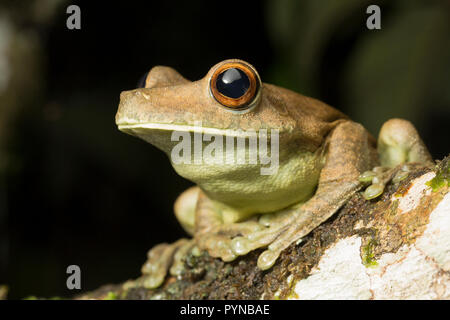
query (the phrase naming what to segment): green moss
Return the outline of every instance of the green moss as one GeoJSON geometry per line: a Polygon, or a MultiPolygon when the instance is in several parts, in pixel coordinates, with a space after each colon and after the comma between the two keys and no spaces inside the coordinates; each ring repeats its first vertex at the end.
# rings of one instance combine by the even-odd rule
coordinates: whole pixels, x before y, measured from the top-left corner
{"type": "Polygon", "coordinates": [[[116,300],[118,299],[118,295],[114,292],[110,291],[110,293],[109,291],[104,299],[105,300],[116,300]]]}
{"type": "Polygon", "coordinates": [[[449,157],[448,157],[442,161],[438,166],[437,172],[435,177],[426,183],[426,185],[430,186],[434,192],[438,191],[440,189],[449,185],[450,177],[450,164],[449,157]]]}
{"type": "Polygon", "coordinates": [[[372,239],[373,240],[369,240],[368,244],[366,246],[362,247],[362,259],[363,265],[367,268],[373,268],[377,266],[378,266],[378,264],[374,257],[374,248],[376,244],[376,241],[372,239]]]}
{"type": "Polygon", "coordinates": [[[41,298],[34,296],[28,296],[22,299],[25,300],[63,300],[63,298],[56,296],[48,298],[42,298],[41,296],[41,298]]]}
{"type": "Polygon", "coordinates": [[[176,284],[178,283],[174,283],[170,285],[166,288],[167,293],[170,295],[174,295],[174,296],[178,294],[179,294],[180,289],[178,285],[176,284]]]}

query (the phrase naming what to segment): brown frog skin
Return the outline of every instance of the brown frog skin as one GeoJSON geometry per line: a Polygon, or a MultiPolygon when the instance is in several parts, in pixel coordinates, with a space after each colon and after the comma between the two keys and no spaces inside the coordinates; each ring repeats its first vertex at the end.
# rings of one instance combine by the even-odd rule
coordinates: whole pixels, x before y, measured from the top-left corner
{"type": "MultiPolygon", "coordinates": [[[[180,240],[172,244],[160,244],[149,251],[149,259],[143,267],[143,285],[152,289],[161,285],[167,273],[178,275],[183,269],[183,258],[189,250],[207,250],[210,255],[229,261],[258,248],[266,248],[257,261],[260,269],[271,268],[283,250],[293,243],[297,243],[306,235],[336,212],[349,198],[363,187],[359,177],[365,172],[363,179],[375,182],[366,191],[366,197],[372,198],[380,194],[392,173],[382,175],[367,171],[379,165],[392,168],[406,162],[431,162],[431,157],[414,127],[407,120],[391,119],[382,126],[378,141],[378,153],[376,140],[359,124],[352,121],[344,114],[320,101],[270,84],[262,83],[254,67],[242,60],[232,59],[218,63],[200,80],[191,82],[169,67],[156,66],[150,70],[143,88],[122,92],[116,122],[121,131],[137,136],[159,148],[167,154],[175,170],[182,176],[197,184],[179,196],[175,204],[175,214],[184,228],[193,238],[180,240]],[[279,132],[278,169],[272,174],[261,174],[262,164],[236,163],[175,163],[172,158],[172,151],[178,142],[171,139],[173,132],[198,133],[227,136],[236,134],[237,130],[279,132]],[[250,85],[244,95],[238,98],[217,92],[219,75],[232,68],[241,70],[249,79],[250,85]]],[[[247,154],[253,151],[245,144],[247,154]]]]}

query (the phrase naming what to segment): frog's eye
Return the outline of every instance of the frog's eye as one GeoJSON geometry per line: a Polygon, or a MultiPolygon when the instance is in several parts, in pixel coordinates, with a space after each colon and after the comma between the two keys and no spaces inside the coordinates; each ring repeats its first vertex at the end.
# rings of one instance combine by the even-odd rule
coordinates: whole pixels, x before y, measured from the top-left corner
{"type": "Polygon", "coordinates": [[[142,75],[137,84],[137,88],[145,88],[146,86],[146,80],[148,76],[149,72],[146,72],[146,73],[142,75]]]}
{"type": "Polygon", "coordinates": [[[217,68],[211,78],[210,83],[210,90],[214,98],[221,104],[231,109],[238,110],[246,109],[253,105],[258,95],[261,86],[261,82],[257,73],[251,66],[240,62],[229,62],[217,68]]]}

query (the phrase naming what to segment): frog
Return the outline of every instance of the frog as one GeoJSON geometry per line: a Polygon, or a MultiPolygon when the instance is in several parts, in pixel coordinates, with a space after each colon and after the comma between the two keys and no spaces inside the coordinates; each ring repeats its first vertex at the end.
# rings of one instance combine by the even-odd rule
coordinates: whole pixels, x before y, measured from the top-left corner
{"type": "MultiPolygon", "coordinates": [[[[414,126],[407,120],[395,118],[383,123],[377,140],[362,126],[337,109],[317,99],[271,84],[263,83],[255,67],[241,59],[228,59],[214,65],[201,80],[190,81],[170,67],[156,66],[150,69],[140,87],[122,92],[115,120],[119,130],[142,139],[166,153],[175,171],[195,185],[182,193],[174,203],[174,213],[183,228],[191,236],[170,244],[164,243],[155,246],[148,253],[148,259],[142,268],[142,286],[157,289],[169,275],[178,276],[183,272],[184,259],[189,252],[196,255],[206,252],[211,256],[229,262],[261,248],[256,267],[264,271],[273,267],[283,250],[292,245],[299,245],[304,237],[331,217],[356,193],[363,192],[366,199],[373,199],[380,195],[388,182],[397,176],[404,177],[408,163],[431,163],[432,158],[414,126]],[[175,161],[173,151],[179,145],[181,136],[189,138],[199,134],[208,137],[200,142],[205,148],[213,139],[245,136],[249,132],[265,132],[258,138],[264,138],[271,147],[270,153],[277,156],[277,167],[264,175],[261,169],[268,163],[243,161],[175,161]]],[[[243,144],[230,144],[230,150],[241,151],[249,158],[255,151],[249,141],[243,144]]]]}

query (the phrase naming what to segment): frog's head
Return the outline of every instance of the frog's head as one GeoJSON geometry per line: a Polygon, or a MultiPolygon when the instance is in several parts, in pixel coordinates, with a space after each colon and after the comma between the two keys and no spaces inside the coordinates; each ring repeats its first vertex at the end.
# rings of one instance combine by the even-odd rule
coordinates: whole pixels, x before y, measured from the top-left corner
{"type": "MultiPolygon", "coordinates": [[[[145,80],[143,88],[122,92],[120,98],[120,104],[116,117],[116,122],[120,130],[139,137],[161,149],[170,156],[173,149],[180,141],[180,134],[173,135],[173,133],[201,133],[209,135],[237,136],[241,133],[267,131],[268,135],[275,130],[279,133],[279,152],[281,157],[295,154],[289,150],[314,152],[321,144],[331,127],[329,123],[345,116],[338,111],[319,101],[273,85],[262,83],[256,69],[246,61],[231,59],[219,63],[212,67],[203,79],[192,82],[184,78],[176,71],[168,67],[157,66],[150,70],[145,80]]],[[[219,170],[217,165],[202,167],[202,172],[209,172],[208,178],[235,170],[241,170],[244,166],[238,165],[219,170]]],[[[172,161],[175,168],[181,175],[198,183],[197,172],[177,165],[172,161]]],[[[193,150],[195,141],[191,143],[193,150]]],[[[204,145],[211,143],[203,141],[204,145]]],[[[244,167],[248,171],[250,167],[244,167]]]]}
{"type": "Polygon", "coordinates": [[[140,137],[167,152],[172,144],[157,140],[158,135],[179,131],[214,133],[240,129],[245,130],[271,127],[266,124],[271,117],[276,122],[274,115],[264,114],[259,106],[262,96],[262,85],[259,75],[252,66],[242,60],[226,60],[213,67],[203,79],[193,82],[186,79],[173,69],[169,67],[159,66],[153,67],[146,76],[140,88],[134,90],[122,92],[120,99],[120,105],[116,117],[116,122],[120,130],[140,137]]]}

